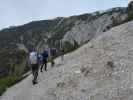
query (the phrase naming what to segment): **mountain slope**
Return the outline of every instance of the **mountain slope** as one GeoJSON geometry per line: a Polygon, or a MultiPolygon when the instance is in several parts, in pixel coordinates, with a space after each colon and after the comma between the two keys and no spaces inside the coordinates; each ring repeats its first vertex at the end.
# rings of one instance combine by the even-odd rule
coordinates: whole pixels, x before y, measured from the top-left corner
{"type": "Polygon", "coordinates": [[[39,50],[47,45],[53,46],[59,48],[60,42],[60,40],[62,40],[64,45],[67,43],[65,42],[69,42],[70,45],[74,45],[75,41],[79,46],[87,42],[93,38],[96,34],[99,34],[104,32],[112,28],[113,26],[118,25],[124,22],[129,20],[129,15],[132,16],[132,1],[128,6],[127,8],[121,7],[113,8],[106,11],[101,12],[99,11],[92,13],[75,16],[73,16],[65,18],[62,17],[56,18],[52,20],[47,20],[37,21],[31,22],[27,24],[19,26],[7,28],[0,31],[0,47],[11,48],[17,47],[20,45],[18,44],[23,44],[25,47],[29,49],[32,46],[36,46],[39,50]]]}
{"type": "Polygon", "coordinates": [[[39,84],[35,86],[32,86],[31,83],[32,76],[31,75],[23,81],[7,90],[7,91],[0,99],[1,100],[132,100],[133,98],[133,72],[132,74],[133,69],[132,64],[133,66],[133,28],[132,30],[133,25],[133,21],[131,22],[130,22],[114,28],[95,38],[74,52],[70,53],[65,56],[65,61],[61,65],[59,57],[56,60],[56,67],[52,68],[48,67],[48,72],[44,72],[44,73],[39,75],[39,84]]]}

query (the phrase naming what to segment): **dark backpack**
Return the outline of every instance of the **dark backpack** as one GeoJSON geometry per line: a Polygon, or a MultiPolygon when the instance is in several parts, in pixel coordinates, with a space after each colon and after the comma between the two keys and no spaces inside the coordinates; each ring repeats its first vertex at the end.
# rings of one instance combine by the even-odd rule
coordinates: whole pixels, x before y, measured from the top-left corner
{"type": "Polygon", "coordinates": [[[48,57],[48,52],[45,50],[42,54],[43,60],[46,60],[48,57]]]}

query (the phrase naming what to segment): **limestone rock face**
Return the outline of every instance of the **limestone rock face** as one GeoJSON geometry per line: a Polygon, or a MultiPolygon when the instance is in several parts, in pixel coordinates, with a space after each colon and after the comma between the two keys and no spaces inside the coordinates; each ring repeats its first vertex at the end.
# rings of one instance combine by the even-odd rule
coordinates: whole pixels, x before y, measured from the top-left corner
{"type": "MultiPolygon", "coordinates": [[[[116,25],[114,24],[118,24],[122,22],[127,19],[127,15],[128,16],[125,8],[114,8],[109,10],[108,10],[103,13],[103,12],[98,16],[99,15],[94,15],[99,17],[95,18],[94,18],[88,21],[87,20],[85,21],[79,21],[76,23],[75,24],[72,28],[72,29],[67,32],[66,33],[64,36],[63,41],[68,41],[72,43],[74,43],[75,40],[79,45],[81,45],[92,39],[92,38],[105,32],[110,29],[114,26],[116,25]]],[[[88,18],[89,20],[89,17],[88,18]]]]}
{"type": "Polygon", "coordinates": [[[79,43],[77,44],[83,44],[87,41],[91,40],[95,35],[99,33],[104,33],[102,32],[108,30],[107,27],[111,28],[112,23],[111,16],[105,15],[104,15],[100,17],[99,18],[88,22],[84,21],[80,21],[77,25],[76,23],[75,25],[71,30],[66,33],[63,39],[63,41],[71,41],[72,44],[74,40],[77,42],[79,43]]]}

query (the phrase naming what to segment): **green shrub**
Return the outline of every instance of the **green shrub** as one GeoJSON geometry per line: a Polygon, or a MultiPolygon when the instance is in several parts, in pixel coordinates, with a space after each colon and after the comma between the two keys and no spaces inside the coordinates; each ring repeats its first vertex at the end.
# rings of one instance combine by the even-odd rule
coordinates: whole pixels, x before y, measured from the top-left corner
{"type": "Polygon", "coordinates": [[[129,21],[133,20],[133,11],[129,11],[131,12],[128,12],[128,16],[127,21],[129,21]]]}
{"type": "Polygon", "coordinates": [[[22,79],[26,77],[18,76],[8,76],[4,78],[1,78],[0,81],[0,95],[2,95],[3,91],[4,93],[6,89],[11,86],[22,80],[22,79]]]}
{"type": "Polygon", "coordinates": [[[0,56],[1,54],[0,59],[0,67],[1,69],[5,69],[6,71],[6,75],[11,75],[15,74],[16,75],[20,75],[24,73],[24,69],[26,68],[25,62],[26,64],[25,60],[26,62],[26,53],[24,51],[12,49],[0,49],[0,56]]]}
{"type": "Polygon", "coordinates": [[[79,47],[78,43],[74,40],[74,44],[69,43],[71,42],[66,41],[63,43],[63,47],[65,51],[65,53],[71,52],[72,51],[78,48],[79,47]]]}
{"type": "Polygon", "coordinates": [[[16,83],[22,79],[22,75],[27,71],[25,71],[26,65],[26,53],[23,51],[15,49],[0,49],[0,68],[5,70],[1,73],[0,74],[1,78],[0,76],[0,95],[9,87],[16,83]]]}
{"type": "Polygon", "coordinates": [[[0,83],[0,97],[2,94],[3,93],[6,91],[6,85],[1,85],[0,83]]]}

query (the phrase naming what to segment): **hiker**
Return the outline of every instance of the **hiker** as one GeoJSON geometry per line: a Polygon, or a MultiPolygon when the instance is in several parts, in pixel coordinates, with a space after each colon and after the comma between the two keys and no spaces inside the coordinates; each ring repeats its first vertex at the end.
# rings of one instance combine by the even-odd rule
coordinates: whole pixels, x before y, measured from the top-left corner
{"type": "Polygon", "coordinates": [[[30,53],[29,55],[29,59],[32,71],[33,77],[33,81],[32,79],[33,85],[36,84],[37,84],[38,71],[39,67],[38,56],[37,50],[36,52],[34,48],[30,53]]]}
{"type": "Polygon", "coordinates": [[[45,71],[47,71],[47,63],[48,57],[48,53],[45,49],[44,52],[42,54],[42,62],[41,69],[40,69],[42,73],[43,71],[43,66],[45,66],[45,71]]]}
{"type": "Polygon", "coordinates": [[[51,64],[52,68],[55,64],[54,59],[55,58],[57,53],[57,49],[55,48],[50,48],[48,49],[49,53],[49,57],[51,64]]]}

